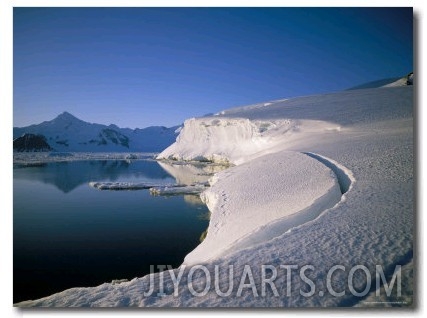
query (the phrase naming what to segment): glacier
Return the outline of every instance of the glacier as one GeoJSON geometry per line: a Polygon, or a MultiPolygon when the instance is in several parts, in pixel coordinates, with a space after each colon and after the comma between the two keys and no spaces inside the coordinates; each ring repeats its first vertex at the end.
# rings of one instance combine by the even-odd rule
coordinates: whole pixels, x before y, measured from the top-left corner
{"type": "MultiPolygon", "coordinates": [[[[401,295],[392,295],[387,298],[389,305],[411,306],[413,302],[414,178],[413,171],[414,154],[413,86],[394,86],[357,90],[272,101],[222,111],[215,115],[187,120],[176,141],[157,156],[158,160],[179,161],[197,160],[230,165],[226,169],[215,174],[210,180],[210,187],[200,195],[212,213],[206,238],[198,247],[186,256],[180,268],[146,276],[118,284],[105,283],[96,287],[70,289],[41,299],[22,302],[14,305],[21,307],[43,306],[70,307],[82,306],[101,307],[133,306],[150,307],[318,307],[377,306],[385,297],[375,295],[384,290],[384,286],[376,287],[375,276],[353,275],[353,285],[358,291],[366,290],[362,298],[348,288],[349,269],[362,266],[374,274],[376,266],[381,266],[388,283],[397,265],[403,267],[401,295]],[[264,266],[276,267],[284,264],[304,268],[308,266],[313,270],[308,274],[315,287],[316,293],[307,294],[307,284],[297,275],[277,275],[274,279],[275,288],[265,290],[264,266]],[[199,292],[208,283],[207,274],[214,278],[218,268],[225,272],[231,264],[235,275],[231,278],[223,272],[215,281],[216,285],[205,292],[194,293],[191,286],[196,286],[199,292]],[[343,270],[336,271],[332,283],[333,290],[343,292],[339,296],[326,292],[330,286],[327,280],[329,270],[338,264],[343,270]],[[224,291],[232,281],[240,287],[232,290],[226,297],[217,292],[216,287],[224,291]],[[253,282],[254,288],[242,288],[238,278],[246,276],[253,282]],[[205,266],[207,272],[199,271],[195,275],[191,268],[205,266]],[[154,291],[147,293],[148,287],[154,285],[154,291]],[[183,278],[177,283],[177,276],[183,278]]],[[[179,164],[173,168],[179,173],[179,164]]]]}

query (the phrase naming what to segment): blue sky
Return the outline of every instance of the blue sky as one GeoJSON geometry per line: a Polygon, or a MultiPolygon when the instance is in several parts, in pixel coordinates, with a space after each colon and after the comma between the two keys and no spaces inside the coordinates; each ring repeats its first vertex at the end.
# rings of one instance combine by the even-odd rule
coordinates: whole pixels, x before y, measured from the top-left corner
{"type": "Polygon", "coordinates": [[[289,97],[337,91],[374,80],[405,75],[413,69],[412,8],[206,8],[14,8],[14,126],[24,126],[52,119],[62,112],[67,111],[86,121],[107,124],[114,123],[121,127],[140,128],[152,125],[174,126],[189,118],[236,106],[289,97]]]}

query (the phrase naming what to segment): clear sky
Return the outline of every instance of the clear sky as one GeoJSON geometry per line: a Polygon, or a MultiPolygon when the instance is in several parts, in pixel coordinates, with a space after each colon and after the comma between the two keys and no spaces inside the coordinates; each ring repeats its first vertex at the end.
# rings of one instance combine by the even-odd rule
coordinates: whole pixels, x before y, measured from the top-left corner
{"type": "Polygon", "coordinates": [[[24,126],[52,119],[65,110],[86,121],[107,124],[114,123],[121,127],[140,128],[152,125],[174,126],[181,123],[187,118],[198,116],[236,106],[289,97],[337,91],[374,80],[405,75],[413,69],[413,8],[236,8],[14,8],[14,126],[24,126]]]}

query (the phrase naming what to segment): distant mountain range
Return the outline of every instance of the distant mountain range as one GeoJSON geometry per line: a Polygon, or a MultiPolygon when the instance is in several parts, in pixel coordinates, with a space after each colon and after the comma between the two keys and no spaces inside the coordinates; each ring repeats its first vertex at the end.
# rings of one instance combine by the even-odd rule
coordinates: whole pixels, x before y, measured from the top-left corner
{"type": "Polygon", "coordinates": [[[160,152],[174,142],[178,134],[178,126],[168,128],[161,126],[153,126],[141,129],[120,128],[115,125],[105,125],[86,122],[77,118],[68,112],[64,112],[52,120],[25,127],[13,127],[14,151],[45,151],[49,150],[65,152],[160,152]]]}

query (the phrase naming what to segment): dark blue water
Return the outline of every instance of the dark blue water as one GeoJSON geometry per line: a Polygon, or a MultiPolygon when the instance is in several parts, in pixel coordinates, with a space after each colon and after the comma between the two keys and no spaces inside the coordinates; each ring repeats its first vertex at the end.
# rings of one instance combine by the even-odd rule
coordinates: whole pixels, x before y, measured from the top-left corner
{"type": "Polygon", "coordinates": [[[101,191],[88,186],[88,181],[148,181],[162,183],[174,183],[175,179],[167,173],[154,161],[78,161],[75,162],[49,163],[34,167],[14,167],[14,302],[42,297],[71,287],[94,286],[117,279],[140,277],[148,273],[151,265],[171,265],[175,267],[181,264],[185,255],[199,244],[200,235],[208,226],[206,215],[207,209],[204,205],[195,203],[194,198],[181,196],[165,197],[151,197],[148,190],[130,191],[101,191]]]}

